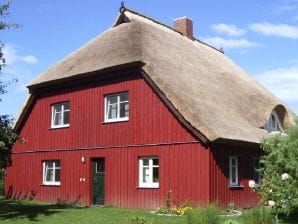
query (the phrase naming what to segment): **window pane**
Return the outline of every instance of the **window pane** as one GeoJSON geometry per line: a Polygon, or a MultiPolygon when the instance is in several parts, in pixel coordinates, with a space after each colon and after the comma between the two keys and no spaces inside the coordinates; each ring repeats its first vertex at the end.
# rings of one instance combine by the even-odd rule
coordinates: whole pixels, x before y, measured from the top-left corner
{"type": "Polygon", "coordinates": [[[108,119],[116,119],[117,117],[117,104],[111,104],[113,105],[109,105],[109,110],[108,119]]]}
{"type": "Polygon", "coordinates": [[[276,120],[274,115],[272,113],[271,117],[272,121],[272,128],[275,129],[276,129],[276,120]]]}
{"type": "Polygon", "coordinates": [[[55,161],[55,164],[56,168],[60,168],[60,161],[55,161]]]}
{"type": "Polygon", "coordinates": [[[116,95],[114,96],[109,96],[107,99],[108,104],[112,104],[117,103],[117,96],[116,95]]]}
{"type": "Polygon", "coordinates": [[[58,125],[62,124],[62,113],[60,112],[58,113],[57,111],[54,115],[54,125],[58,125]]]}
{"type": "Polygon", "coordinates": [[[231,162],[232,166],[236,166],[236,161],[233,157],[233,159],[231,159],[231,162]]]}
{"type": "Polygon", "coordinates": [[[126,103],[120,103],[120,118],[127,117],[128,117],[129,109],[129,105],[126,101],[126,103]]]}
{"type": "Polygon", "coordinates": [[[65,111],[64,114],[64,119],[63,124],[69,124],[69,114],[70,112],[69,111],[65,111]]]}
{"type": "Polygon", "coordinates": [[[158,183],[159,181],[159,168],[158,167],[154,167],[153,170],[153,181],[154,183],[158,183]]]}
{"type": "Polygon", "coordinates": [[[64,110],[69,110],[70,109],[69,102],[65,102],[67,103],[63,103],[64,107],[64,110]]]}
{"type": "Polygon", "coordinates": [[[53,169],[52,168],[50,169],[46,169],[46,181],[50,181],[50,183],[53,179],[53,169]]]}
{"type": "Polygon", "coordinates": [[[150,175],[149,168],[147,167],[143,167],[143,183],[150,183],[150,175]]]}
{"type": "Polygon", "coordinates": [[[55,172],[55,180],[56,182],[60,182],[60,169],[56,169],[55,172]]]}
{"type": "Polygon", "coordinates": [[[148,166],[149,164],[149,159],[143,159],[143,166],[148,166]]]}
{"type": "Polygon", "coordinates": [[[54,105],[54,113],[58,113],[62,111],[62,105],[60,104],[56,105],[54,105]]]}
{"type": "Polygon", "coordinates": [[[232,174],[231,180],[232,178],[232,183],[235,183],[236,181],[236,167],[232,167],[231,170],[232,168],[231,176],[232,174]]]}
{"type": "Polygon", "coordinates": [[[120,102],[124,101],[128,101],[128,93],[124,93],[120,94],[120,102]]]}
{"type": "Polygon", "coordinates": [[[155,158],[157,159],[153,159],[153,165],[159,165],[159,159],[155,158]]]}

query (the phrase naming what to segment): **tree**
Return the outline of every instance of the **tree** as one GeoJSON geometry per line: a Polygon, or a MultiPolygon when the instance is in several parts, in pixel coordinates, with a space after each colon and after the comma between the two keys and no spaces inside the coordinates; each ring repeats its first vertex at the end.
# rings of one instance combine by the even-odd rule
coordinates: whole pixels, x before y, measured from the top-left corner
{"type": "Polygon", "coordinates": [[[262,200],[272,206],[277,218],[277,214],[290,214],[298,205],[298,119],[295,124],[283,133],[271,134],[263,140],[261,145],[265,152],[265,154],[261,160],[263,168],[259,170],[262,177],[262,181],[258,192],[262,200]]]}
{"type": "MultiPolygon", "coordinates": [[[[14,143],[18,138],[18,136],[14,131],[12,127],[12,119],[7,115],[0,115],[0,171],[7,167],[7,166],[11,165],[11,149],[14,143]]],[[[1,20],[9,16],[9,14],[8,10],[11,4],[11,2],[7,2],[7,3],[0,5],[0,18],[1,20]]],[[[0,21],[0,31],[1,31],[12,28],[17,28],[21,26],[18,24],[13,23],[9,23],[2,21],[0,21]]],[[[4,65],[5,65],[5,55],[3,54],[3,50],[4,44],[3,44],[0,39],[0,75],[4,65]]],[[[1,101],[1,96],[6,93],[6,84],[0,80],[0,103],[1,101]]]]}

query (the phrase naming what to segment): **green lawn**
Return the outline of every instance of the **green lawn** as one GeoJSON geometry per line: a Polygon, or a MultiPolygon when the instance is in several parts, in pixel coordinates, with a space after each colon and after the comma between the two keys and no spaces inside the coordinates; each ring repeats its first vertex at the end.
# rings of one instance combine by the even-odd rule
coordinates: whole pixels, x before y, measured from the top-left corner
{"type": "MultiPolygon", "coordinates": [[[[34,223],[65,224],[71,223],[74,224],[78,223],[93,224],[115,224],[128,223],[127,218],[134,216],[145,216],[147,220],[148,220],[155,224],[165,224],[169,223],[173,224],[177,223],[181,224],[186,223],[186,217],[168,216],[160,216],[152,214],[147,210],[129,209],[113,208],[107,207],[103,208],[97,207],[91,207],[91,208],[75,206],[76,207],[28,201],[25,200],[21,201],[7,200],[0,196],[0,223],[19,223],[23,224],[34,223]]],[[[291,224],[298,223],[298,218],[280,222],[283,224],[291,224]]],[[[226,218],[222,218],[222,223],[230,223],[226,218]]],[[[241,218],[232,218],[237,221],[241,224],[241,218]]]]}

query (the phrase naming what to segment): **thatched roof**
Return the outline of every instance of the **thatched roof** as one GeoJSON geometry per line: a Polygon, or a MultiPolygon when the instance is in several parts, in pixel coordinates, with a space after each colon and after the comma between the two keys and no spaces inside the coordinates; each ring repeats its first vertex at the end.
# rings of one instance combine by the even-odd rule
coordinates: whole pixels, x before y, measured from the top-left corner
{"type": "Polygon", "coordinates": [[[91,72],[98,71],[115,66],[139,61],[144,63],[143,69],[161,92],[187,122],[206,137],[210,141],[221,139],[227,139],[258,143],[267,132],[262,128],[266,122],[272,110],[276,108],[282,118],[284,125],[288,126],[292,119],[283,103],[250,77],[238,66],[220,51],[197,40],[192,40],[171,28],[154,20],[127,9],[122,9],[113,27],[106,31],[63,59],[33,80],[28,87],[33,90],[42,86],[58,83],[73,77],[87,75],[91,72]]]}

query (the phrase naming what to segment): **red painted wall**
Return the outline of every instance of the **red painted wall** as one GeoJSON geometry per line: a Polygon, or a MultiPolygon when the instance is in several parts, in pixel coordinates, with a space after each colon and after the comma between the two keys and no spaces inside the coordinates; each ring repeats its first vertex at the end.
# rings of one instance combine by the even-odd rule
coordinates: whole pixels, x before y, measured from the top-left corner
{"type": "Polygon", "coordinates": [[[172,198],[174,202],[181,203],[185,201],[205,202],[209,202],[209,180],[208,159],[201,160],[209,157],[209,150],[204,149],[198,144],[185,144],[183,145],[141,147],[129,147],[114,149],[88,150],[69,152],[36,153],[28,154],[17,154],[13,156],[14,164],[8,171],[6,182],[7,191],[11,188],[13,198],[18,198],[31,197],[35,200],[57,202],[55,201],[79,202],[85,204],[92,204],[90,184],[91,177],[89,172],[92,158],[104,157],[106,162],[105,183],[105,201],[107,205],[112,205],[121,207],[142,208],[156,208],[160,206],[164,206],[165,198],[168,191],[172,190],[172,198]],[[159,156],[160,187],[157,189],[146,189],[138,188],[138,157],[145,156],[159,156]],[[41,185],[42,177],[42,160],[46,159],[60,159],[61,167],[61,186],[45,186],[41,185]],[[81,162],[81,156],[87,156],[87,161],[85,164],[81,162]],[[80,182],[80,178],[86,178],[86,182],[80,182]]]}
{"type": "Polygon", "coordinates": [[[99,81],[84,88],[63,89],[59,92],[43,94],[38,98],[20,133],[22,137],[27,140],[25,144],[17,143],[13,149],[13,165],[8,170],[6,181],[6,192],[16,198],[30,197],[36,200],[47,201],[73,201],[87,204],[91,204],[91,189],[90,162],[92,158],[105,157],[106,161],[106,204],[125,207],[154,208],[164,205],[166,193],[171,189],[173,201],[180,202],[187,200],[198,202],[209,202],[210,191],[209,164],[210,151],[198,143],[194,143],[195,139],[176,119],[140,75],[131,74],[128,78],[109,81],[99,81]],[[104,95],[123,91],[129,91],[130,110],[129,121],[125,122],[103,124],[104,95]],[[159,156],[160,162],[160,189],[138,189],[138,157],[146,155],[159,156]],[[50,129],[51,110],[51,104],[70,100],[70,127],[61,129],[50,129]],[[61,186],[42,186],[42,160],[59,159],[61,163],[61,186]],[[140,144],[158,144],[167,143],[170,145],[146,146],[140,144]],[[81,156],[86,156],[88,160],[86,164],[81,163],[81,156]],[[87,182],[81,182],[79,178],[86,178],[87,182]],[[24,153],[28,151],[36,151],[40,152],[30,153],[24,153]],[[176,142],[188,142],[188,144],[182,144],[176,142]],[[71,150],[62,152],[58,150],[71,150]],[[81,148],[89,150],[79,150],[81,148]]]}
{"type": "Polygon", "coordinates": [[[256,193],[251,190],[248,185],[248,181],[253,179],[253,157],[259,157],[263,154],[260,149],[256,149],[231,146],[218,145],[213,147],[212,146],[211,163],[210,169],[211,171],[211,201],[220,202],[221,205],[226,206],[230,203],[234,203],[236,207],[240,207],[245,208],[256,206],[258,202],[258,198],[256,193]],[[229,188],[229,156],[238,156],[238,163],[239,181],[243,188],[229,188]]]}

